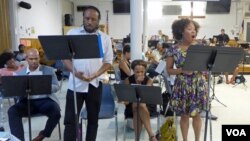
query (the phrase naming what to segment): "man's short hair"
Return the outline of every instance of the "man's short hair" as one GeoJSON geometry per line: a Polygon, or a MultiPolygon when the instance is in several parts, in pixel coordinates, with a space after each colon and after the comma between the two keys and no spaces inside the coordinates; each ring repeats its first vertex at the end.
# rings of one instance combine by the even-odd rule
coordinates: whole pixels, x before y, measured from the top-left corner
{"type": "Polygon", "coordinates": [[[90,9],[95,10],[98,14],[98,19],[100,20],[101,19],[101,15],[100,11],[97,7],[89,5],[90,6],[87,6],[85,7],[83,13],[83,17],[85,15],[85,11],[90,9]]]}
{"type": "Polygon", "coordinates": [[[20,51],[21,47],[26,47],[22,44],[19,44],[18,48],[20,51]]]}

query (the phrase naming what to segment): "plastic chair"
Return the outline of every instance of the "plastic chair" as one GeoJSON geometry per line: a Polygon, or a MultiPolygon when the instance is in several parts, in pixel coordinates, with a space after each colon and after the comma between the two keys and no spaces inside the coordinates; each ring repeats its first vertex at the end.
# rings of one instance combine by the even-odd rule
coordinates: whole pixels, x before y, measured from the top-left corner
{"type": "MultiPolygon", "coordinates": [[[[102,93],[102,98],[100,110],[98,117],[100,119],[108,119],[115,118],[115,128],[116,141],[118,140],[118,128],[117,113],[117,109],[115,103],[114,98],[111,92],[111,85],[109,84],[103,84],[102,93]]],[[[87,114],[86,107],[84,107],[81,109],[80,118],[80,127],[82,127],[82,120],[85,120],[85,124],[86,126],[87,114]]],[[[82,134],[82,129],[81,131],[81,136],[82,134]]]]}

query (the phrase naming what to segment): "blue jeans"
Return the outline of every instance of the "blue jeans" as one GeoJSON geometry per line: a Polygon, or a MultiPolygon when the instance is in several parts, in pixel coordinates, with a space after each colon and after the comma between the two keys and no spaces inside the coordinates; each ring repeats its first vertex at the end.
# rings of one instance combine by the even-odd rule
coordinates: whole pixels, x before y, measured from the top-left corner
{"type": "MultiPolygon", "coordinates": [[[[98,125],[98,115],[100,110],[102,94],[102,83],[100,83],[98,88],[96,88],[90,84],[89,87],[89,92],[85,93],[82,93],[76,92],[77,98],[77,115],[79,118],[79,114],[81,110],[84,101],[85,103],[86,101],[86,107],[88,114],[87,118],[88,118],[87,122],[86,141],[94,141],[96,140],[98,125]]],[[[75,116],[74,99],[74,95],[72,90],[68,90],[67,92],[66,101],[65,116],[64,123],[65,127],[64,134],[64,141],[76,141],[76,132],[77,128],[76,127],[75,116]]]]}
{"type": "MultiPolygon", "coordinates": [[[[42,132],[42,134],[46,137],[50,137],[52,132],[61,118],[60,109],[59,105],[56,102],[49,98],[45,98],[41,99],[38,99],[30,100],[30,110],[31,116],[39,113],[48,117],[48,119],[42,132]]],[[[22,118],[24,117],[28,117],[28,108],[27,104],[28,100],[27,99],[23,99],[17,103],[9,108],[8,112],[9,124],[11,132],[14,136],[18,138],[22,141],[24,141],[25,140],[24,135],[24,131],[22,122],[22,118]]]]}

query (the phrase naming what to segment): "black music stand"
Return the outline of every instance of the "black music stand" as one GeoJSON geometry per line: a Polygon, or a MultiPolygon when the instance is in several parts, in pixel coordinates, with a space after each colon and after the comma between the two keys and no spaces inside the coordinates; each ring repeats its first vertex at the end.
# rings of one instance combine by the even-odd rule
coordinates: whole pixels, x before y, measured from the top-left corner
{"type": "Polygon", "coordinates": [[[27,97],[28,101],[27,103],[28,109],[28,113],[29,131],[29,135],[30,141],[32,140],[31,127],[31,122],[30,115],[31,117],[30,110],[30,96],[37,95],[51,94],[52,90],[52,85],[51,87],[52,80],[52,76],[50,75],[22,75],[18,76],[4,76],[0,79],[2,79],[2,85],[3,97],[13,97],[17,96],[22,97],[27,97]]]}
{"type": "Polygon", "coordinates": [[[163,103],[161,92],[161,88],[159,87],[153,86],[139,85],[121,84],[114,84],[114,88],[119,101],[126,101],[130,102],[137,103],[137,139],[135,140],[139,141],[139,123],[138,125],[139,117],[139,105],[140,103],[153,104],[157,104],[162,105],[163,103]]]}
{"type": "MultiPolygon", "coordinates": [[[[73,62],[72,63],[74,69],[74,59],[84,59],[97,58],[101,58],[103,57],[103,53],[101,40],[100,35],[92,34],[90,35],[58,35],[42,36],[38,36],[38,37],[45,52],[46,57],[51,60],[58,60],[69,59],[73,62]]],[[[74,94],[74,100],[76,127],[78,128],[78,122],[77,105],[76,101],[75,80],[75,71],[73,68],[72,70],[74,94]]],[[[81,141],[82,140],[80,134],[79,136],[80,131],[77,131],[81,129],[76,129],[76,134],[79,141],[81,141]]]]}
{"type": "Polygon", "coordinates": [[[152,48],[153,46],[155,50],[157,45],[159,41],[160,40],[149,40],[148,43],[148,47],[152,48]]]}
{"type": "MultiPolygon", "coordinates": [[[[243,54],[243,49],[239,48],[221,47],[215,47],[196,45],[192,45],[187,51],[187,55],[186,60],[183,67],[183,70],[192,71],[208,71],[208,100],[210,96],[210,84],[211,72],[217,72],[215,73],[222,72],[233,72],[234,70],[237,66],[243,54]]],[[[208,114],[210,113],[211,103],[209,99],[206,106],[206,115],[205,128],[204,141],[206,141],[207,135],[208,114]]],[[[212,130],[211,117],[210,120],[210,140],[212,140],[212,130]]]]}

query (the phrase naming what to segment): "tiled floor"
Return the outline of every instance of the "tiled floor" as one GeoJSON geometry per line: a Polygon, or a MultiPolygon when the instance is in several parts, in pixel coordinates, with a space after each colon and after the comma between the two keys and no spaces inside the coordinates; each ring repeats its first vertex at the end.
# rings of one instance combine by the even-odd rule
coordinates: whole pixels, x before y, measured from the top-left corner
{"type": "MultiPolygon", "coordinates": [[[[250,124],[250,109],[249,111],[250,104],[249,100],[250,100],[250,75],[244,75],[247,80],[246,85],[240,84],[236,86],[228,85],[224,83],[215,85],[215,95],[217,99],[212,100],[212,114],[218,117],[217,121],[212,120],[212,133],[210,133],[210,126],[207,127],[208,130],[207,135],[207,140],[210,140],[210,135],[214,141],[221,141],[221,126],[224,124],[250,124]]],[[[99,120],[99,126],[97,138],[97,141],[115,141],[115,119],[107,119],[105,120],[99,120]]],[[[46,121],[46,117],[39,117],[35,118],[32,118],[32,136],[35,137],[44,126],[46,121]]],[[[122,104],[118,104],[118,124],[119,128],[118,133],[118,140],[123,140],[124,118],[123,114],[124,110],[124,106],[122,104]]],[[[63,81],[63,86],[60,92],[58,92],[58,98],[59,98],[62,110],[61,126],[62,136],[64,127],[63,123],[64,115],[65,97],[67,86],[67,81],[63,81]]],[[[52,137],[44,140],[46,141],[59,141],[58,131],[57,127],[53,132],[52,137]]],[[[129,128],[126,137],[126,141],[134,141],[134,131],[129,128]]],[[[28,120],[24,118],[23,122],[24,124],[26,140],[29,140],[28,129],[28,120]]],[[[194,140],[191,118],[190,120],[189,140],[192,141],[194,140]]],[[[148,141],[148,135],[144,129],[141,136],[141,141],[148,141]]],[[[157,119],[151,119],[151,123],[154,130],[157,130],[157,119]]],[[[177,129],[178,141],[182,141],[178,122],[179,118],[178,117],[177,124],[178,124],[177,129]]],[[[8,102],[9,101],[5,100],[4,105],[4,111],[6,117],[6,112],[9,106],[8,102]]],[[[204,140],[205,118],[203,120],[203,124],[201,140],[204,140]]],[[[4,124],[5,128],[8,133],[9,130],[8,123],[6,118],[4,124]]],[[[85,134],[85,127],[83,124],[83,131],[85,134]]],[[[165,118],[161,118],[163,123],[164,119],[165,118]]],[[[210,95],[214,94],[211,91],[210,95]]]]}

